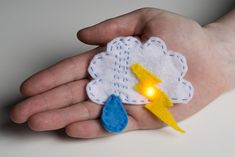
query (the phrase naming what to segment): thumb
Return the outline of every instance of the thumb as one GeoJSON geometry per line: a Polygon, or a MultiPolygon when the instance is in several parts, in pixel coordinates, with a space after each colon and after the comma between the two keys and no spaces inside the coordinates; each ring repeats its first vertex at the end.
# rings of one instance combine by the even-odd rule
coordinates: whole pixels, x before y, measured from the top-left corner
{"type": "Polygon", "coordinates": [[[143,9],[139,9],[139,10],[134,11],[118,17],[110,19],[90,27],[85,28],[79,31],[77,34],[78,39],[87,44],[101,45],[105,44],[114,38],[120,36],[127,36],[131,35],[132,36],[141,34],[143,26],[144,26],[145,22],[144,16],[143,9]]]}

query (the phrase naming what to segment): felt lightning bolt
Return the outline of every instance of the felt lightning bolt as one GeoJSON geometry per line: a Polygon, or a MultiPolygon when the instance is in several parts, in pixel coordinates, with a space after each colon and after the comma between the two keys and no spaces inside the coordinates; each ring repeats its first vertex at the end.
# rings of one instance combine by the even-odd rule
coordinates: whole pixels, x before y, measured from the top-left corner
{"type": "Polygon", "coordinates": [[[150,103],[146,104],[145,107],[147,109],[165,123],[181,133],[184,133],[184,130],[181,129],[177,124],[177,123],[172,115],[168,109],[168,107],[172,107],[174,105],[173,104],[166,94],[166,93],[156,86],[158,84],[162,82],[161,79],[156,76],[139,64],[134,64],[132,65],[131,65],[130,69],[135,75],[137,77],[139,81],[134,87],[134,89],[144,96],[149,99],[150,103]]]}

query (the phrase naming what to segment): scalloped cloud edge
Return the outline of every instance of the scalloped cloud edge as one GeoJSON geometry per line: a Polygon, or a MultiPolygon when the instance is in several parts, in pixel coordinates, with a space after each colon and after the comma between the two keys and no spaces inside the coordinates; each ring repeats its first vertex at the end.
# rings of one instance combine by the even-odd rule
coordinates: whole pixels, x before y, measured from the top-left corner
{"type": "MultiPolygon", "coordinates": [[[[172,97],[170,97],[173,103],[182,103],[186,104],[187,103],[192,99],[194,91],[194,89],[191,83],[183,78],[186,74],[188,69],[186,58],[181,54],[167,49],[165,42],[161,39],[157,37],[152,37],[148,39],[145,43],[143,43],[136,38],[130,36],[128,37],[118,37],[114,39],[107,44],[106,51],[99,53],[92,59],[88,68],[89,73],[93,79],[87,84],[86,89],[89,99],[98,104],[104,104],[106,100],[106,99],[98,99],[94,93],[92,93],[92,86],[97,83],[102,81],[102,79],[95,71],[95,64],[98,60],[102,60],[104,57],[110,55],[113,51],[115,54],[115,49],[116,51],[119,45],[115,45],[119,42],[123,42],[125,39],[126,41],[130,39],[135,45],[126,45],[127,47],[130,46],[129,48],[132,46],[132,47],[139,46],[143,49],[149,45],[153,44],[154,43],[159,47],[162,49],[162,53],[167,56],[174,57],[178,60],[182,67],[182,70],[180,76],[176,79],[180,80],[183,85],[187,86],[188,90],[188,97],[180,99],[172,97]]],[[[122,97],[120,97],[123,103],[132,104],[145,104],[149,102],[147,99],[140,95],[140,100],[128,100],[122,97]]],[[[114,93],[109,93],[110,95],[113,94],[114,93]]],[[[108,97],[109,95],[107,95],[107,99],[108,97]]]]}

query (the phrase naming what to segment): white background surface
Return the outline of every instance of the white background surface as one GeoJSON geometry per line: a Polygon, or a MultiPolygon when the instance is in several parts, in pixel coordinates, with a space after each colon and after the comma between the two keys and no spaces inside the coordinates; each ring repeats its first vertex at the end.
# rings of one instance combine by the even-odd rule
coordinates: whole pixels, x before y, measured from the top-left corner
{"type": "Polygon", "coordinates": [[[204,25],[222,15],[227,11],[232,8],[233,0],[143,0],[66,0],[62,1],[56,0],[42,0],[38,1],[30,0],[0,0],[0,157],[24,157],[33,156],[37,157],[48,156],[78,156],[87,157],[96,156],[129,157],[133,156],[138,157],[155,157],[159,156],[163,157],[174,156],[178,157],[199,156],[209,156],[213,157],[222,156],[230,157],[235,156],[235,107],[234,102],[235,90],[223,95],[203,110],[192,117],[180,123],[180,125],[187,130],[187,134],[182,135],[175,132],[168,128],[158,130],[146,131],[137,131],[107,138],[91,140],[85,140],[71,139],[64,135],[62,131],[38,133],[31,131],[24,125],[16,125],[8,121],[8,114],[9,108],[21,99],[18,89],[21,82],[30,75],[35,72],[52,64],[65,57],[80,53],[91,48],[77,41],[76,36],[77,30],[96,23],[108,18],[112,17],[146,6],[163,8],[192,18],[204,25]]]}

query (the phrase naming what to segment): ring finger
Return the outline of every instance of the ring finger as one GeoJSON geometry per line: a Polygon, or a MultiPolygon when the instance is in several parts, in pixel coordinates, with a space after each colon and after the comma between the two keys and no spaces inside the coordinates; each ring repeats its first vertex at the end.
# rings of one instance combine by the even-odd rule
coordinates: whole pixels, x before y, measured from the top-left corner
{"type": "Polygon", "coordinates": [[[29,126],[32,130],[39,131],[54,130],[62,128],[74,122],[95,119],[99,117],[101,109],[102,106],[96,104],[88,100],[65,108],[48,111],[44,112],[38,113],[30,117],[28,123],[29,126]]]}

